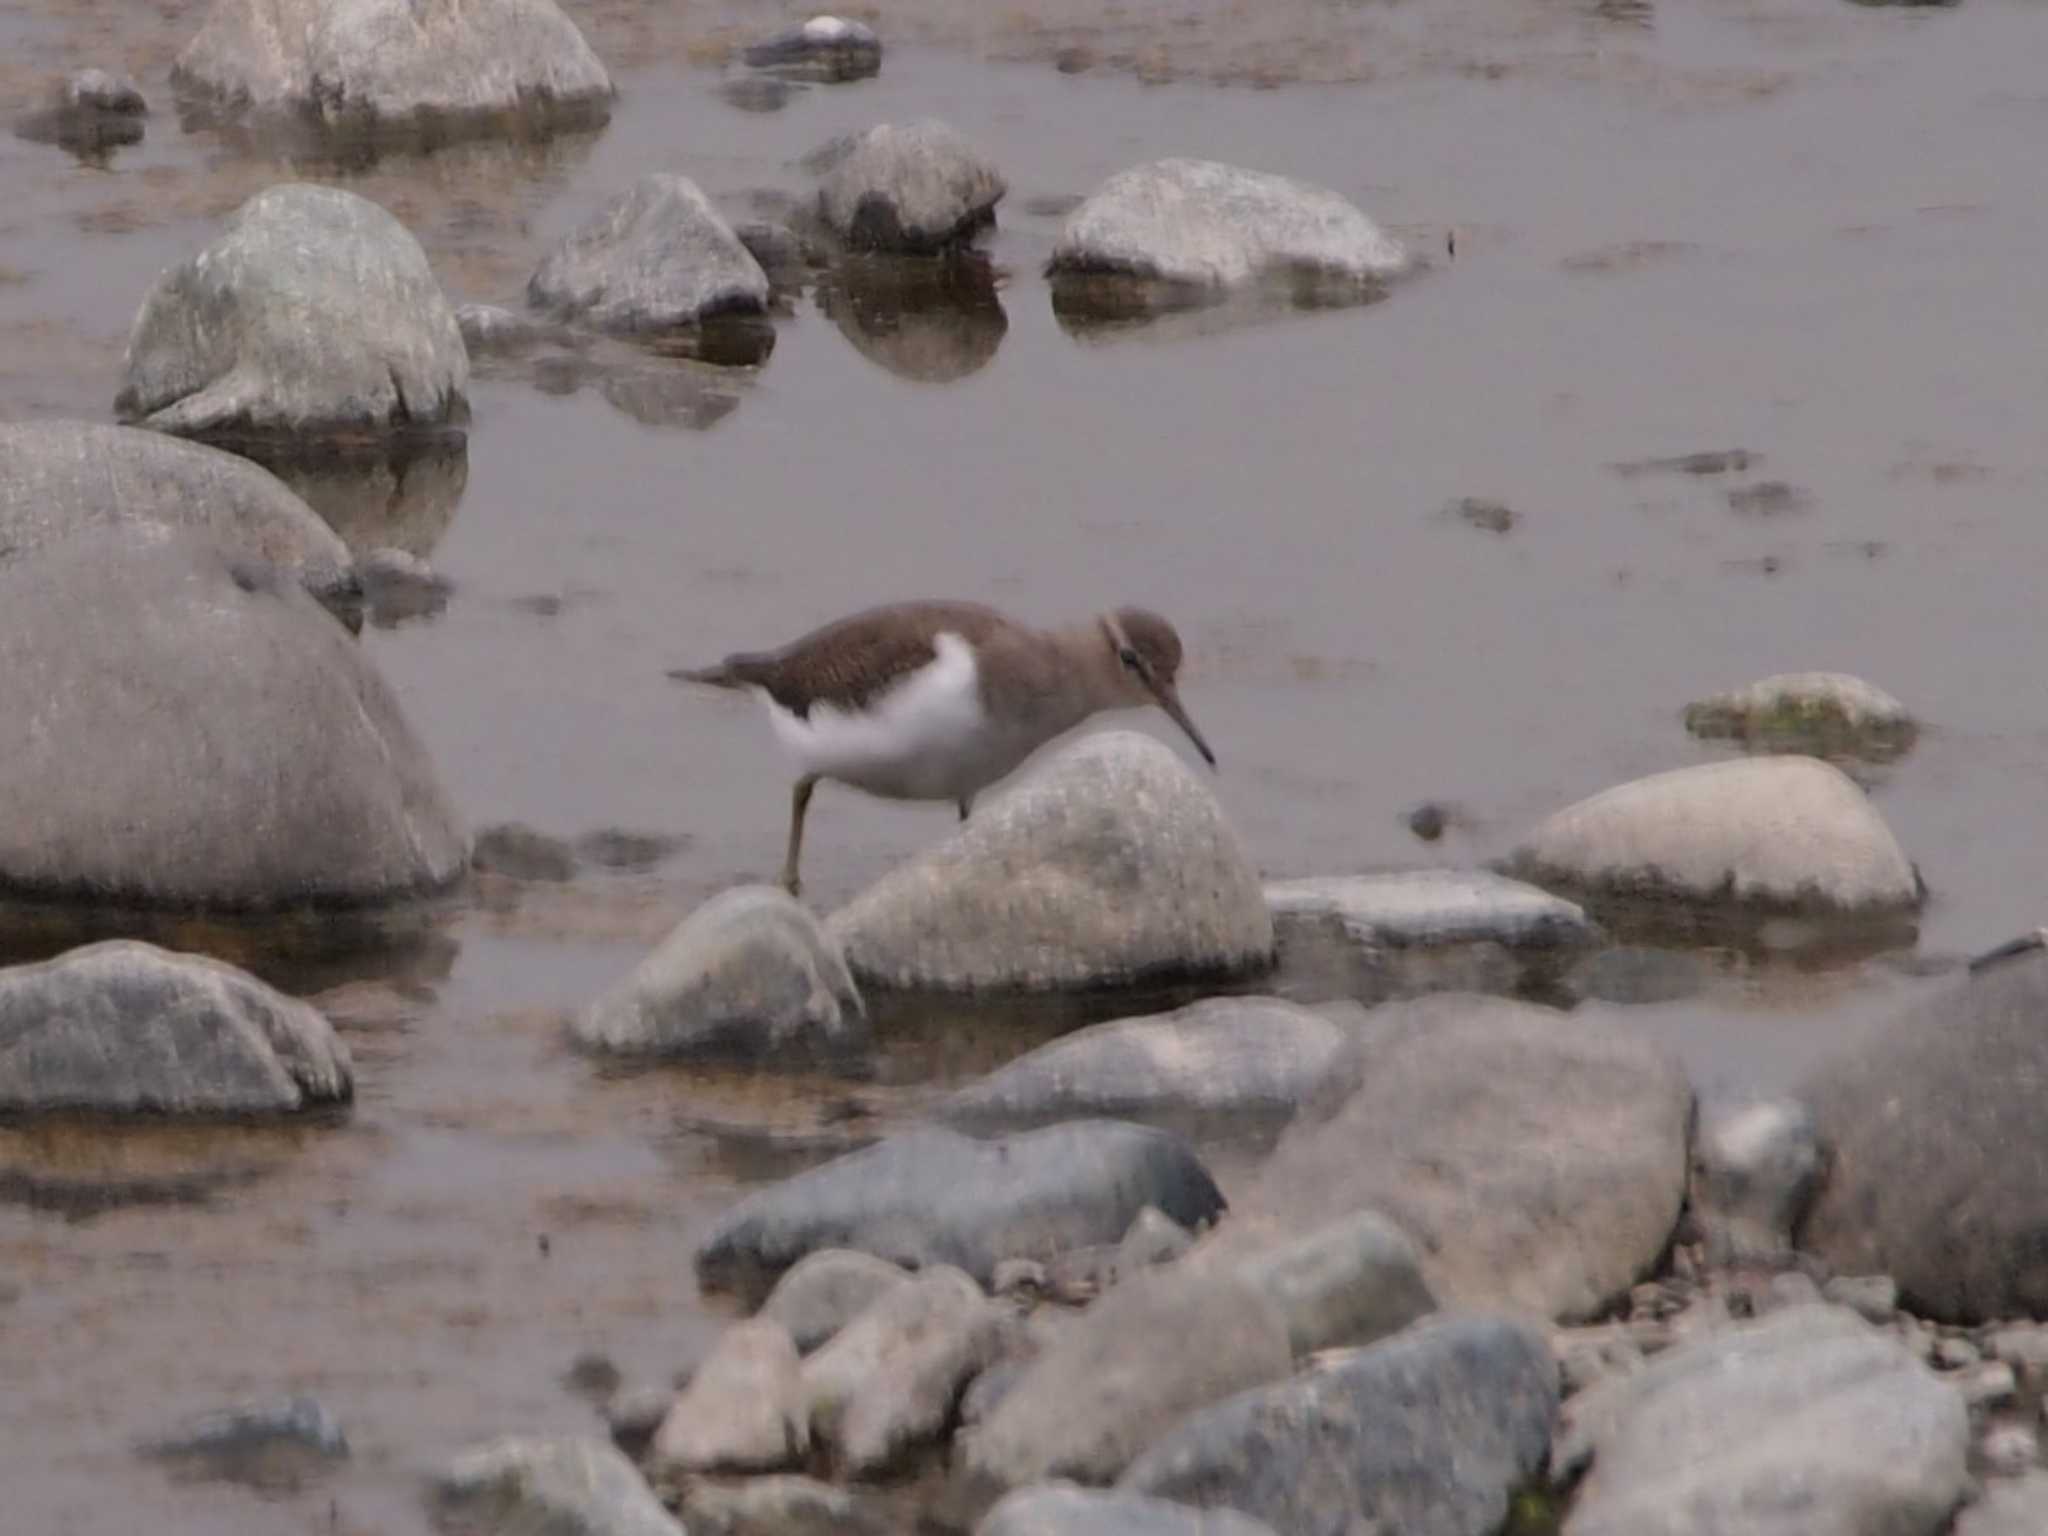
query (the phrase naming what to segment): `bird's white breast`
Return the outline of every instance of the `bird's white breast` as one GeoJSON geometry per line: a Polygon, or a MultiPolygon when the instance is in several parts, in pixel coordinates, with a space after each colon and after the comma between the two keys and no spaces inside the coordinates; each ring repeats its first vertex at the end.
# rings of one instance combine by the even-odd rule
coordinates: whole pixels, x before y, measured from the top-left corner
{"type": "Polygon", "coordinates": [[[985,761],[991,742],[990,723],[980,701],[976,654],[961,636],[943,632],[934,639],[934,658],[855,711],[817,702],[802,718],[763,695],[776,735],[802,772],[849,783],[881,796],[909,799],[951,799],[974,793],[993,778],[985,761]]]}

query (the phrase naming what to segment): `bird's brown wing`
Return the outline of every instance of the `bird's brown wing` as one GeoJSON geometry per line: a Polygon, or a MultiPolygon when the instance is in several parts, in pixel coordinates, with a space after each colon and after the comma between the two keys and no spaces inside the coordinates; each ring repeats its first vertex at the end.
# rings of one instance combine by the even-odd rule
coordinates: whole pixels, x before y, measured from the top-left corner
{"type": "Polygon", "coordinates": [[[811,632],[779,651],[731,655],[718,670],[725,686],[760,686],[777,704],[801,718],[819,702],[845,710],[858,709],[934,659],[936,636],[951,632],[976,645],[1011,623],[994,610],[977,604],[933,601],[894,604],[850,616],[811,632]]]}

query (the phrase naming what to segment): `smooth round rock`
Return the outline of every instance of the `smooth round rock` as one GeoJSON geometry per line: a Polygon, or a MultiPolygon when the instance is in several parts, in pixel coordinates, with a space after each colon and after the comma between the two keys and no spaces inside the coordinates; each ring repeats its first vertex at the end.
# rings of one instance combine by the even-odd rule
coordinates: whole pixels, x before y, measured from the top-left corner
{"type": "Polygon", "coordinates": [[[528,298],[536,307],[616,333],[646,332],[693,324],[721,315],[762,313],[771,289],[763,269],[704,193],[687,176],[650,172],[556,244],[539,265],[528,284],[528,298]]]}
{"type": "Polygon", "coordinates": [[[1817,916],[1897,914],[1918,908],[1922,892],[1913,866],[1864,792],[1837,768],[1812,758],[1771,756],[1713,763],[1674,770],[1618,786],[1556,813],[1537,827],[1507,860],[1507,872],[1535,883],[1612,897],[1662,899],[1718,908],[1749,908],[1817,916]]]}
{"type": "Polygon", "coordinates": [[[826,225],[854,248],[913,254],[931,253],[966,238],[992,219],[994,208],[1007,191],[1005,180],[958,131],[937,120],[925,119],[906,125],[881,124],[859,135],[823,176],[819,189],[819,211],[826,225]]]}
{"type": "Polygon", "coordinates": [[[885,876],[828,920],[856,977],[887,987],[954,991],[1045,990],[1113,985],[1173,976],[1242,974],[1269,963],[1274,932],[1259,882],[1212,793],[1171,748],[1136,732],[1114,731],[1088,736],[1059,752],[1021,785],[986,800],[957,834],[885,876]]]}
{"type": "Polygon", "coordinates": [[[168,269],[145,300],[131,330],[115,411],[123,421],[181,435],[285,437],[433,435],[467,421],[468,357],[460,329],[419,244],[398,220],[376,203],[335,188],[287,183],[249,198],[207,248],[168,269]]]}
{"type": "Polygon", "coordinates": [[[302,589],[267,566],[249,567],[195,536],[142,528],[82,533],[0,570],[0,817],[0,890],[17,897],[76,898],[157,908],[259,910],[318,904],[373,905],[439,892],[464,875],[468,842],[422,747],[362,649],[302,589]]]}

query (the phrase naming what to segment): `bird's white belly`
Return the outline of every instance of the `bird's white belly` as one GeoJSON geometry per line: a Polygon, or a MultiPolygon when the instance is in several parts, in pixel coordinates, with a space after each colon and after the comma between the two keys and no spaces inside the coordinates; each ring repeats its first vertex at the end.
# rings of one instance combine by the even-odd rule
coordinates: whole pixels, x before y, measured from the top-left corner
{"type": "Polygon", "coordinates": [[[906,799],[954,799],[971,795],[1014,765],[980,701],[975,653],[960,636],[944,633],[934,639],[935,658],[857,711],[816,703],[802,718],[769,699],[764,699],[777,737],[803,773],[844,782],[884,797],[906,799]]]}

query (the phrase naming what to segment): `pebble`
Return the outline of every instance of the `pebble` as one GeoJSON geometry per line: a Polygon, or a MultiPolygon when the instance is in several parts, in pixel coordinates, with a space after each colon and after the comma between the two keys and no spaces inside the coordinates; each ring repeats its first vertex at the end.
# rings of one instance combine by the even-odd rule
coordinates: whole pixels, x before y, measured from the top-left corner
{"type": "Polygon", "coordinates": [[[1856,1276],[1837,1276],[1827,1281],[1821,1289],[1826,1300],[1851,1308],[1870,1322],[1881,1324],[1889,1321],[1897,1309],[1897,1286],[1889,1275],[1860,1275],[1856,1276]]]}
{"type": "Polygon", "coordinates": [[[2002,1362],[1990,1362],[1977,1367],[1962,1377],[1959,1384],[1966,1402],[1972,1409],[2004,1405],[2014,1400],[2017,1394],[2017,1382],[2011,1366],[2002,1362]]]}
{"type": "Polygon", "coordinates": [[[2039,1443],[2035,1432],[2026,1425],[2007,1420],[1994,1423],[1987,1428],[1979,1443],[1979,1451],[1986,1470],[1999,1476],[2018,1476],[2037,1464],[2039,1453],[2039,1443]]]}
{"type": "Polygon", "coordinates": [[[1934,1364],[1941,1370],[1958,1370],[1978,1364],[1982,1357],[1978,1349],[1965,1338],[1953,1336],[1938,1336],[1934,1342],[1932,1356],[1934,1364]]]}

